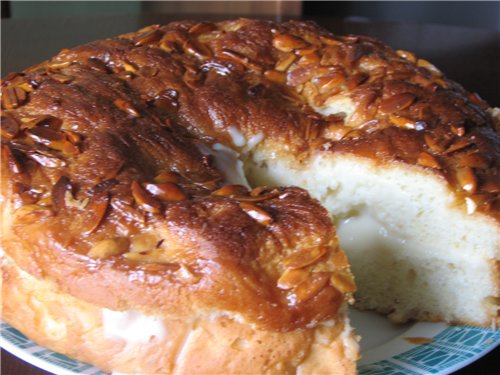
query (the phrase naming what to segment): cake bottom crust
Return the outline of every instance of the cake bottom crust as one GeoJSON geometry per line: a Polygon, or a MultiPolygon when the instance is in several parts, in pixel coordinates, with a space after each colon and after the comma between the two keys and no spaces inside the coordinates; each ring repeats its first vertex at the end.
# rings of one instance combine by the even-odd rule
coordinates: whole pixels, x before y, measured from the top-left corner
{"type": "Polygon", "coordinates": [[[215,311],[186,317],[182,319],[165,316],[147,316],[137,311],[112,311],[86,302],[60,291],[49,282],[37,279],[19,269],[13,262],[5,261],[3,267],[2,301],[3,305],[2,317],[8,323],[42,346],[96,366],[109,372],[149,374],[205,374],[209,373],[242,374],[313,374],[355,374],[358,355],[358,345],[344,312],[340,313],[335,321],[327,321],[314,328],[283,332],[260,330],[234,316],[215,311]]]}

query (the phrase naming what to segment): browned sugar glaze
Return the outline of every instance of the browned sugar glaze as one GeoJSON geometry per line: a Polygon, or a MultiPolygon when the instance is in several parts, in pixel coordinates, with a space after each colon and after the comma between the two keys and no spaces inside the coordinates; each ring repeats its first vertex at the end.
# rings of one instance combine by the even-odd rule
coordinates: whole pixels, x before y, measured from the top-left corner
{"type": "MultiPolygon", "coordinates": [[[[23,269],[37,277],[50,280],[63,290],[87,301],[112,309],[136,309],[156,314],[167,313],[182,316],[191,311],[209,312],[226,311],[238,314],[262,327],[283,330],[312,325],[334,316],[341,303],[355,290],[345,257],[340,251],[328,213],[299,188],[257,188],[251,191],[241,186],[225,186],[221,173],[214,168],[212,159],[199,151],[196,137],[214,135],[211,115],[218,119],[217,127],[231,122],[261,130],[268,121],[277,122],[277,129],[270,127],[265,134],[290,139],[299,147],[306,147],[287,127],[299,128],[305,119],[285,88],[272,84],[264,87],[265,78],[235,61],[236,50],[227,59],[207,58],[196,50],[205,48],[211,57],[210,48],[195,40],[216,27],[208,24],[181,23],[169,25],[162,29],[155,26],[136,35],[96,42],[63,52],[50,61],[6,77],[2,84],[2,206],[12,214],[4,216],[3,240],[6,253],[23,269]],[[182,51],[176,40],[170,42],[171,32],[189,36],[182,51]]],[[[248,40],[261,39],[271,25],[255,24],[254,37],[247,35],[248,40]]],[[[234,34],[235,41],[227,40],[227,46],[243,45],[246,40],[234,34]]],[[[249,50],[261,53],[268,43],[262,38],[262,47],[249,45],[249,50]]]]}
{"type": "Polygon", "coordinates": [[[500,140],[492,118],[485,111],[487,104],[445,77],[431,64],[405,51],[394,51],[373,38],[356,36],[336,37],[311,23],[291,22],[282,24],[244,19],[216,24],[185,22],[150,27],[134,33],[65,50],[51,60],[4,79],[2,87],[2,190],[17,210],[12,220],[19,247],[6,246],[7,253],[32,274],[54,280],[65,290],[81,298],[114,309],[136,308],[149,311],[179,312],[196,307],[234,311],[259,324],[280,329],[291,329],[334,315],[343,294],[353,290],[344,256],[338,252],[328,215],[300,189],[258,189],[250,193],[240,187],[223,188],[222,174],[213,167],[212,159],[200,153],[195,145],[201,139],[232,144],[226,129],[233,125],[248,138],[260,133],[279,150],[286,145],[299,162],[316,150],[353,153],[379,160],[422,165],[447,179],[457,193],[473,200],[481,210],[498,218],[500,140]],[[358,105],[352,117],[320,116],[311,106],[320,106],[331,96],[346,93],[358,105]],[[155,234],[143,235],[147,228],[155,228],[155,234]]]}

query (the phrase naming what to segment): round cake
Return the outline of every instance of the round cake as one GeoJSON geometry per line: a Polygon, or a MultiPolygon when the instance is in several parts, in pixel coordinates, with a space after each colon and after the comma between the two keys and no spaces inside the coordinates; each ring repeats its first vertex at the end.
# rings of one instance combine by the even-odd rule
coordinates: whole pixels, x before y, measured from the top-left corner
{"type": "Polygon", "coordinates": [[[38,343],[108,371],[155,374],[188,373],[356,373],[357,339],[348,323],[347,308],[355,289],[350,266],[357,280],[357,307],[382,312],[397,322],[412,319],[490,326],[498,321],[499,265],[500,111],[446,78],[434,65],[406,51],[394,51],[376,39],[362,36],[335,36],[313,23],[293,21],[282,23],[242,19],[217,23],[186,21],[148,27],[137,32],[61,51],[56,57],[2,80],[2,173],[3,319],[38,343]]]}

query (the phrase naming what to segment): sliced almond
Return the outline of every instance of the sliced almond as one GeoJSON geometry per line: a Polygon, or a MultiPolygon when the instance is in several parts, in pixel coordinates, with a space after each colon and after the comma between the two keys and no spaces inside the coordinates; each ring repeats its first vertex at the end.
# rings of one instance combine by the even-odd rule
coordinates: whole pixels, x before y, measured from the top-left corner
{"type": "Polygon", "coordinates": [[[161,239],[156,235],[151,233],[142,233],[144,234],[139,234],[132,237],[131,241],[130,252],[143,252],[152,250],[156,249],[161,239]]]}
{"type": "Polygon", "coordinates": [[[229,50],[231,49],[229,49],[225,48],[220,51],[221,57],[228,58],[242,65],[251,70],[255,70],[260,71],[262,70],[262,67],[258,64],[252,61],[246,56],[242,54],[235,51],[229,50]]]}
{"type": "Polygon", "coordinates": [[[52,129],[53,130],[59,130],[62,124],[62,120],[53,116],[47,115],[41,115],[43,116],[38,116],[34,118],[22,119],[23,121],[22,127],[25,128],[43,127],[52,129]]]}
{"type": "Polygon", "coordinates": [[[415,95],[408,93],[400,93],[402,94],[397,94],[385,99],[381,101],[379,108],[381,112],[390,114],[391,113],[397,112],[406,108],[410,106],[416,99],[415,95]]]}
{"type": "Polygon", "coordinates": [[[93,70],[103,73],[109,73],[110,71],[106,64],[101,60],[97,58],[93,57],[89,57],[86,62],[89,67],[93,70]]]}
{"type": "Polygon", "coordinates": [[[421,152],[418,157],[418,161],[417,159],[418,164],[422,165],[422,166],[431,168],[440,169],[441,167],[440,163],[438,161],[435,157],[430,154],[426,152],[421,152]]]}
{"type": "Polygon", "coordinates": [[[152,195],[157,198],[163,201],[181,201],[187,199],[187,195],[177,184],[170,182],[163,183],[159,183],[155,184],[149,183],[143,183],[142,185],[146,191],[147,191],[152,195]]]}
{"type": "Polygon", "coordinates": [[[186,52],[187,53],[192,55],[199,59],[204,59],[208,58],[212,56],[212,53],[210,49],[204,45],[193,40],[185,40],[187,41],[183,44],[183,48],[186,52]]]}
{"type": "Polygon", "coordinates": [[[423,59],[418,59],[417,62],[417,66],[424,68],[431,72],[433,75],[438,76],[442,76],[443,74],[440,70],[428,61],[423,59]]]}
{"type": "Polygon", "coordinates": [[[192,35],[198,35],[210,32],[216,30],[217,30],[217,26],[213,23],[209,22],[200,22],[191,27],[188,32],[192,35]]]}
{"type": "Polygon", "coordinates": [[[2,151],[2,162],[7,164],[9,168],[9,170],[15,174],[19,174],[23,172],[24,170],[23,164],[20,158],[12,149],[9,144],[2,144],[1,153],[2,151]]]}
{"type": "Polygon", "coordinates": [[[329,247],[323,246],[319,246],[315,247],[312,247],[299,250],[287,256],[283,261],[283,266],[287,268],[296,269],[305,267],[314,263],[320,259],[327,251],[329,247]]]}
{"type": "Polygon", "coordinates": [[[173,183],[177,183],[181,180],[179,174],[171,171],[161,171],[153,180],[157,183],[166,183],[168,182],[173,183]]]}
{"type": "Polygon", "coordinates": [[[129,240],[124,237],[116,237],[114,238],[106,239],[99,242],[89,251],[88,256],[95,259],[102,259],[117,255],[124,253],[128,250],[129,244],[129,240]]]}
{"type": "Polygon", "coordinates": [[[108,209],[109,203],[109,194],[103,193],[95,196],[91,199],[90,203],[86,206],[87,220],[84,225],[86,226],[82,230],[83,235],[88,235],[94,232],[102,223],[108,209]]]}
{"type": "Polygon", "coordinates": [[[268,212],[261,208],[252,204],[243,202],[238,205],[248,214],[248,215],[261,224],[266,225],[272,224],[273,218],[268,212]]]}
{"type": "Polygon", "coordinates": [[[356,290],[356,286],[354,280],[352,276],[349,272],[340,271],[333,274],[330,278],[330,284],[338,290],[343,293],[354,293],[356,290]]]}
{"type": "Polygon", "coordinates": [[[161,203],[146,191],[142,187],[137,181],[134,181],[131,186],[132,194],[136,202],[140,208],[148,212],[155,213],[159,213],[161,210],[161,203]]]}
{"type": "Polygon", "coordinates": [[[115,106],[127,113],[135,117],[139,117],[140,116],[140,112],[136,109],[128,102],[120,98],[119,98],[114,101],[115,106]]]}
{"type": "Polygon", "coordinates": [[[287,54],[286,56],[282,57],[276,62],[275,69],[276,70],[280,72],[285,72],[291,65],[296,59],[296,56],[293,54],[287,54]]]}
{"type": "Polygon", "coordinates": [[[412,53],[404,50],[396,50],[396,54],[400,57],[414,64],[416,63],[417,59],[415,55],[415,54],[412,53]]]}
{"type": "Polygon", "coordinates": [[[468,193],[472,194],[476,192],[478,183],[477,178],[472,168],[468,167],[457,168],[456,175],[457,181],[462,189],[468,193]]]}
{"type": "Polygon", "coordinates": [[[156,29],[150,31],[148,31],[142,34],[141,34],[134,38],[133,42],[135,46],[143,46],[152,43],[161,39],[163,35],[163,34],[160,30],[156,29]]]}
{"type": "Polygon", "coordinates": [[[54,208],[57,212],[66,207],[65,198],[66,192],[72,190],[72,186],[70,182],[69,178],[63,175],[58,180],[52,189],[51,196],[52,203],[54,208]]]}
{"type": "Polygon", "coordinates": [[[9,116],[1,116],[0,122],[1,132],[1,137],[4,139],[11,139],[15,138],[18,134],[20,129],[18,122],[13,118],[9,116]]]}
{"type": "Polygon", "coordinates": [[[264,77],[270,81],[276,83],[282,84],[286,83],[286,75],[284,72],[280,72],[275,70],[266,70],[264,73],[264,77]]]}
{"type": "Polygon", "coordinates": [[[28,96],[25,90],[18,86],[14,87],[9,86],[3,90],[2,94],[1,103],[3,109],[15,109],[19,107],[24,104],[27,100],[28,96]]]}
{"type": "Polygon", "coordinates": [[[306,280],[309,276],[309,271],[304,269],[286,269],[284,273],[280,277],[277,282],[278,288],[285,290],[289,290],[294,288],[306,280]]]}
{"type": "Polygon", "coordinates": [[[212,195],[221,196],[235,196],[244,195],[248,194],[248,188],[242,185],[226,185],[216,190],[211,193],[212,195]]]}
{"type": "Polygon", "coordinates": [[[296,302],[301,303],[307,301],[315,296],[323,289],[328,285],[328,282],[331,276],[331,272],[317,272],[311,273],[308,278],[294,289],[293,293],[295,297],[296,302]]]}
{"type": "Polygon", "coordinates": [[[300,38],[292,35],[286,34],[280,34],[273,39],[272,44],[275,48],[283,52],[290,52],[295,49],[304,48],[308,46],[307,42],[300,38]]]}

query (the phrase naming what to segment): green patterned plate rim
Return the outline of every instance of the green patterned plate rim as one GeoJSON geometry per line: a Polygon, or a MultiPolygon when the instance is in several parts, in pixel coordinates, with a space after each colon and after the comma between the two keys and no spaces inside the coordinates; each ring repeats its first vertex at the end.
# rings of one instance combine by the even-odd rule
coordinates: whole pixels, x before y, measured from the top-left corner
{"type": "MultiPolygon", "coordinates": [[[[439,323],[416,323],[406,327],[403,334],[398,330],[398,335],[381,344],[376,345],[369,348],[362,348],[362,358],[358,365],[359,375],[398,375],[449,374],[471,363],[495,348],[500,344],[500,330],[496,330],[469,326],[450,326],[439,323]],[[412,337],[424,337],[429,339],[427,344],[413,344],[407,340],[412,337]]],[[[72,359],[38,345],[7,323],[0,321],[0,346],[21,359],[35,366],[58,375],[73,375],[77,374],[94,375],[108,375],[93,366],[72,359]]],[[[370,313],[362,313],[356,312],[355,325],[360,319],[366,321],[372,319],[370,313]]],[[[364,336],[368,333],[362,331],[365,329],[358,329],[358,333],[364,336]]]]}

